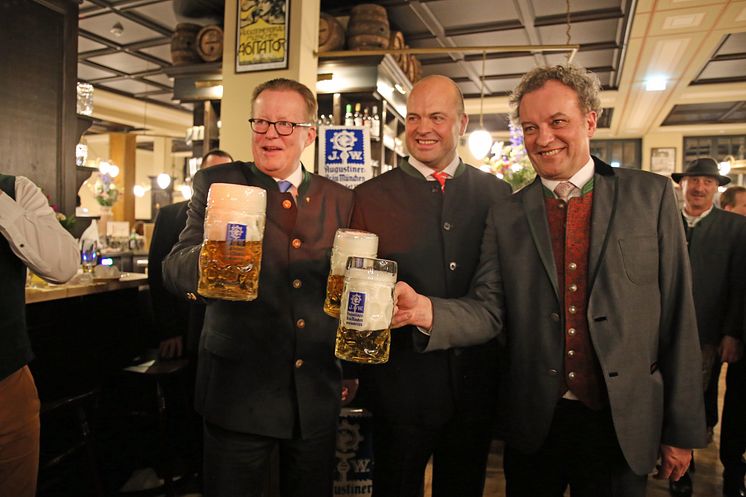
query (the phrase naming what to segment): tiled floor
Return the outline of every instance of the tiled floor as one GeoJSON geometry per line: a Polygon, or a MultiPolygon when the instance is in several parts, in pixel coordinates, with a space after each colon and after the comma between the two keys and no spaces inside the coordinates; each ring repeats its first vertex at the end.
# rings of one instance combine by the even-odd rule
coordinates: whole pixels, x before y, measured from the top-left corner
{"type": "MultiPolygon", "coordinates": [[[[714,441],[705,449],[697,450],[695,454],[696,466],[696,471],[693,476],[694,484],[694,490],[693,497],[720,497],[722,490],[722,482],[721,478],[722,468],[718,455],[719,447],[719,424],[715,429],[714,441]]],[[[495,442],[490,453],[487,471],[487,480],[484,492],[484,497],[505,497],[504,478],[502,466],[502,442],[495,442]]],[[[651,477],[648,481],[647,489],[647,497],[670,497],[667,481],[656,480],[651,477]]],[[[725,386],[725,377],[727,366],[724,366],[720,379],[719,397],[719,405],[721,410],[725,386]]],[[[426,481],[425,497],[431,497],[430,488],[430,474],[428,469],[426,481]]],[[[569,497],[569,490],[565,495],[569,497]]]]}

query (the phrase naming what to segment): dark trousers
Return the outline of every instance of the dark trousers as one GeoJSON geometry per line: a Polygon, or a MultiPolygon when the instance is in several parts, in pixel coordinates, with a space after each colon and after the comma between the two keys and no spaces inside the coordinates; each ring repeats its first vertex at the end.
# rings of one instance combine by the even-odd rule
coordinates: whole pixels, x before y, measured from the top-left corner
{"type": "Polygon", "coordinates": [[[715,361],[711,372],[709,381],[704,393],[705,405],[706,425],[709,427],[713,427],[717,425],[718,421],[718,395],[719,381],[722,364],[719,357],[715,361]]]}
{"type": "Polygon", "coordinates": [[[537,453],[524,454],[508,446],[505,450],[504,461],[507,497],[561,497],[569,485],[572,497],[645,497],[646,477],[635,474],[629,467],[618,444],[609,408],[596,412],[584,406],[581,402],[561,399],[556,408],[550,431],[544,444],[537,453]]]}
{"type": "Polygon", "coordinates": [[[425,468],[432,454],[433,460],[432,497],[481,497],[483,493],[487,457],[491,441],[491,418],[487,417],[478,421],[469,416],[455,414],[446,425],[438,428],[407,424],[394,424],[374,417],[373,450],[374,454],[373,497],[417,497],[422,495],[425,468]]]}
{"type": "Polygon", "coordinates": [[[271,454],[275,447],[279,447],[280,463],[280,492],[283,497],[331,497],[335,455],[336,430],[332,428],[329,432],[309,439],[293,439],[287,440],[230,431],[206,422],[204,428],[204,467],[203,484],[205,497],[258,497],[262,495],[271,454]]]}
{"type": "Polygon", "coordinates": [[[724,467],[724,479],[726,484],[730,483],[743,482],[746,465],[742,460],[742,456],[746,448],[746,358],[728,365],[726,379],[726,389],[723,408],[720,445],[720,459],[724,467]]]}

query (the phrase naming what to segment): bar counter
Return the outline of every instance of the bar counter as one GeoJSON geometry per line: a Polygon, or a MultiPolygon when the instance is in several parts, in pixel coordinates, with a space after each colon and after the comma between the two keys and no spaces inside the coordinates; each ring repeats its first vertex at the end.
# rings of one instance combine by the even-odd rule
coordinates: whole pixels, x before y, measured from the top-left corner
{"type": "Polygon", "coordinates": [[[63,299],[73,297],[77,297],[138,287],[147,284],[147,275],[139,273],[122,273],[121,277],[117,279],[97,279],[89,283],[77,283],[57,285],[50,285],[42,287],[27,287],[25,292],[27,304],[31,304],[63,299]]]}

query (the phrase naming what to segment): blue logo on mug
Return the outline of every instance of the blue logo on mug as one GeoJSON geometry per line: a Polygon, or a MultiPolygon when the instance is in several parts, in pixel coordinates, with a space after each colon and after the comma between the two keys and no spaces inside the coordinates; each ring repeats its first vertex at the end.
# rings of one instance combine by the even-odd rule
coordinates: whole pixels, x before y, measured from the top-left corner
{"type": "Polygon", "coordinates": [[[241,242],[245,242],[247,237],[247,226],[242,224],[232,223],[228,223],[226,229],[226,242],[229,243],[241,242]]]}

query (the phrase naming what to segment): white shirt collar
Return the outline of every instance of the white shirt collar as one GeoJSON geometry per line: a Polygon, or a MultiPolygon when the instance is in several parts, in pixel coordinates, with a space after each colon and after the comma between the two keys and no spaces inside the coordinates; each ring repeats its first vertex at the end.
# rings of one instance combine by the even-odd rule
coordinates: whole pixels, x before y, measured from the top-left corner
{"type": "Polygon", "coordinates": [[[283,181],[281,180],[289,181],[297,189],[301,184],[303,179],[303,175],[302,170],[300,162],[294,172],[289,175],[288,177],[280,179],[281,178],[274,178],[276,182],[283,181]]]}
{"type": "MultiPolygon", "coordinates": [[[[429,181],[435,181],[431,173],[435,172],[432,168],[426,165],[412,156],[409,156],[408,163],[418,171],[425,178],[429,181]]],[[[442,171],[448,174],[448,178],[453,178],[456,171],[461,161],[457,153],[453,160],[442,171]]]]}
{"type": "MultiPolygon", "coordinates": [[[[592,179],[595,171],[594,162],[590,156],[588,160],[583,167],[574,174],[569,180],[574,186],[581,190],[586,183],[592,179]]],[[[553,193],[556,186],[564,180],[553,180],[542,178],[541,179],[542,184],[553,193]]]]}
{"type": "Polygon", "coordinates": [[[695,227],[698,223],[712,212],[714,205],[711,205],[711,207],[698,216],[691,216],[686,212],[683,206],[681,210],[683,216],[686,221],[688,226],[691,228],[695,227]]]}

